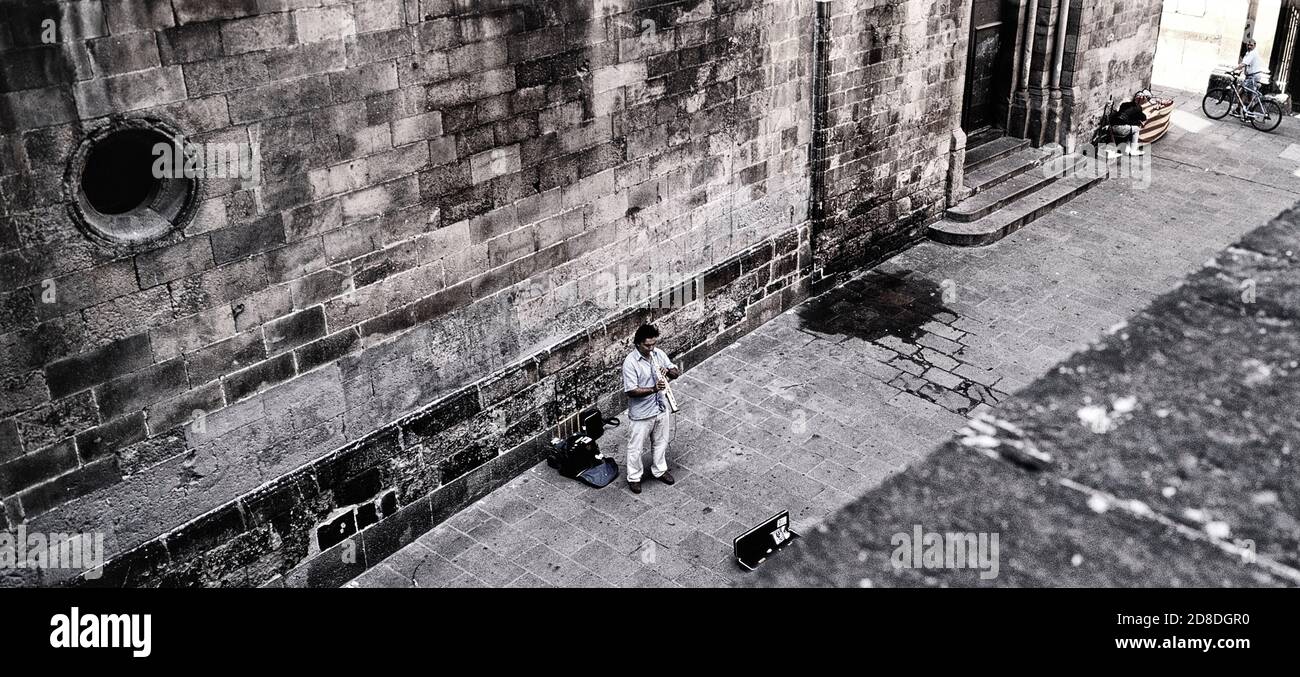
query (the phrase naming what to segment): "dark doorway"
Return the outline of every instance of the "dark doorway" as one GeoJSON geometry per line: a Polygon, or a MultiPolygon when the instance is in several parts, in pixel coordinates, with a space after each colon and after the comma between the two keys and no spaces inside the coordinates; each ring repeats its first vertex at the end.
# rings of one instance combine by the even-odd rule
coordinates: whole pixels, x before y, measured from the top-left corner
{"type": "Polygon", "coordinates": [[[1285,0],[1279,13],[1279,19],[1275,34],[1270,62],[1270,69],[1273,82],[1294,101],[1296,95],[1300,93],[1300,83],[1294,82],[1300,74],[1300,31],[1300,3],[1295,0],[1285,0]]]}
{"type": "Polygon", "coordinates": [[[1012,0],[974,0],[962,122],[963,129],[969,134],[989,127],[1002,127],[1005,123],[1011,83],[1012,58],[1016,40],[1017,4],[1012,0]]]}

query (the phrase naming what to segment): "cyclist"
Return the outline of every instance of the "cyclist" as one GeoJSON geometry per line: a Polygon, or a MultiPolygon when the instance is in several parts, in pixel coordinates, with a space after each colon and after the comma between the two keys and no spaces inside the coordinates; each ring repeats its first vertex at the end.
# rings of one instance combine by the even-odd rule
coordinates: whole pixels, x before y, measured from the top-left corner
{"type": "Polygon", "coordinates": [[[1234,71],[1243,73],[1245,77],[1243,84],[1244,90],[1250,94],[1247,104],[1247,117],[1262,117],[1263,113],[1255,110],[1262,93],[1259,88],[1261,75],[1265,69],[1262,59],[1257,50],[1257,42],[1252,38],[1247,38],[1245,44],[1247,51],[1240,63],[1234,71]]]}

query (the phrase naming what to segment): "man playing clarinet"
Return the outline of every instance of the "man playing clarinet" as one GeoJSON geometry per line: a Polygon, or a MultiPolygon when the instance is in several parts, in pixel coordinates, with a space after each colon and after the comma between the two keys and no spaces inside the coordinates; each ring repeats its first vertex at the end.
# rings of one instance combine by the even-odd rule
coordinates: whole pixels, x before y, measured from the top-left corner
{"type": "Polygon", "coordinates": [[[670,360],[665,352],[657,347],[659,332],[653,325],[645,324],[638,328],[634,336],[634,349],[626,358],[623,365],[624,389],[628,399],[630,427],[626,461],[628,486],[633,493],[640,494],[643,469],[642,457],[647,440],[651,443],[653,454],[651,473],[655,479],[670,485],[676,481],[667,468],[666,453],[671,433],[671,413],[674,408],[668,381],[680,377],[680,369],[670,360]]]}

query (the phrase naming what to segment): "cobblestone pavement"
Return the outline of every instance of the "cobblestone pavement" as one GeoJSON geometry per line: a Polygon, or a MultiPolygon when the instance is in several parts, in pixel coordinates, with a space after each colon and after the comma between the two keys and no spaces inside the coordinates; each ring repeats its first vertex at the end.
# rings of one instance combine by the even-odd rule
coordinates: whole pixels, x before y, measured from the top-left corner
{"type": "Polygon", "coordinates": [[[994,415],[973,419],[961,435],[840,511],[744,582],[764,586],[1273,587],[1300,586],[1300,456],[1291,449],[1300,441],[1300,330],[1300,207],[1251,232],[1136,315],[1001,404],[994,415]],[[966,557],[941,547],[930,556],[931,535],[966,534],[966,557]]]}
{"type": "MultiPolygon", "coordinates": [[[[1211,122],[1199,113],[1200,95],[1170,93],[1181,101],[1170,134],[1155,147],[1150,186],[1113,178],[993,246],[963,250],[925,241],[859,277],[847,285],[793,309],[688,371],[674,387],[683,401],[668,459],[679,481],[673,487],[648,481],[641,496],[630,495],[622,481],[598,491],[566,479],[541,464],[465,510],[347,585],[352,586],[717,586],[743,582],[746,576],[730,558],[730,540],[745,528],[782,509],[790,510],[797,531],[807,532],[859,495],[917,462],[964,424],[968,415],[991,408],[1166,291],[1224,247],[1300,198],[1300,120],[1288,119],[1275,134],[1263,134],[1235,120],[1211,122]]],[[[621,452],[625,437],[617,428],[600,441],[604,450],[621,452]]]]}

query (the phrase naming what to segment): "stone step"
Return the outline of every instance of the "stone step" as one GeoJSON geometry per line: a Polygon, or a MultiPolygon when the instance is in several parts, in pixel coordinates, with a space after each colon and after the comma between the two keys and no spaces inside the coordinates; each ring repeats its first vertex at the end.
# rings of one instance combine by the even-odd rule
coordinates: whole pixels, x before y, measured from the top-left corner
{"type": "Polygon", "coordinates": [[[1029,146],[1029,141],[1025,139],[1019,139],[1007,137],[1002,137],[975,147],[967,149],[965,167],[968,172],[1029,146]]]}
{"type": "Polygon", "coordinates": [[[985,127],[985,128],[972,132],[968,134],[966,148],[970,150],[984,144],[1006,136],[1005,131],[994,127],[985,127]]]}
{"type": "Polygon", "coordinates": [[[945,218],[929,227],[928,236],[935,241],[956,246],[984,246],[994,243],[1073,199],[1101,181],[1101,178],[1071,176],[1053,181],[1047,186],[988,215],[970,222],[963,222],[945,218]]]}
{"type": "Polygon", "coordinates": [[[984,217],[1008,205],[1047,187],[1057,180],[1056,176],[1045,176],[1043,171],[1029,171],[1002,181],[995,186],[970,197],[946,211],[946,216],[951,220],[961,222],[971,222],[984,217]]]}
{"type": "Polygon", "coordinates": [[[991,189],[1001,183],[1042,165],[1046,155],[1044,150],[1026,147],[1004,156],[973,170],[967,169],[964,178],[964,185],[969,197],[991,189]]]}

